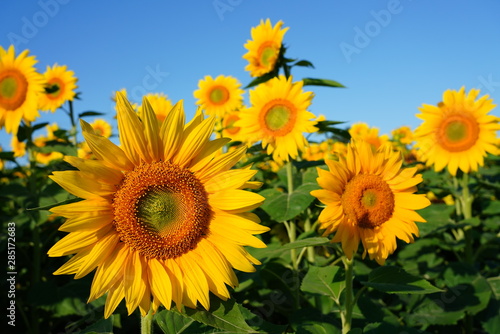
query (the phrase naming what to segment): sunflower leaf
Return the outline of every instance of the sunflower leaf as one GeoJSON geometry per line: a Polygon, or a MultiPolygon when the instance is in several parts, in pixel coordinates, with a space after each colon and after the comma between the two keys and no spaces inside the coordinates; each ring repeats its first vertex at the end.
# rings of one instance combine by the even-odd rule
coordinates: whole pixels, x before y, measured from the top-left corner
{"type": "Polygon", "coordinates": [[[193,319],[188,318],[176,312],[169,310],[164,310],[154,315],[154,319],[160,328],[164,333],[189,333],[190,331],[189,327],[197,322],[193,319]]]}
{"type": "Polygon", "coordinates": [[[231,300],[223,301],[215,297],[211,298],[211,306],[210,311],[200,309],[196,310],[190,309],[186,309],[185,314],[190,318],[209,326],[233,333],[256,333],[256,331],[246,323],[245,319],[235,301],[231,300]]]}
{"type": "Polygon", "coordinates": [[[433,286],[429,282],[422,278],[408,274],[406,271],[398,267],[390,266],[384,266],[375,269],[369,274],[367,282],[362,282],[364,285],[386,293],[397,294],[427,294],[439,292],[443,290],[433,286]]]}
{"type": "Polygon", "coordinates": [[[97,116],[104,115],[104,113],[95,111],[86,111],[78,114],[78,118],[81,118],[91,116],[97,116]]]}
{"type": "Polygon", "coordinates": [[[278,222],[281,222],[293,219],[304,211],[315,199],[309,192],[313,190],[319,189],[318,183],[305,183],[301,185],[290,194],[282,192],[276,189],[266,189],[258,193],[266,198],[266,199],[261,208],[269,214],[272,219],[278,222]]]}
{"type": "Polygon", "coordinates": [[[304,292],[328,296],[335,300],[339,300],[341,292],[345,289],[345,281],[344,272],[341,267],[337,266],[320,267],[310,266],[308,271],[303,280],[300,289],[304,292]]]}
{"type": "Polygon", "coordinates": [[[339,88],[345,88],[345,86],[338,82],[333,80],[325,79],[309,78],[306,78],[302,79],[304,87],[305,86],[311,85],[318,86],[332,87],[339,88]]]}
{"type": "Polygon", "coordinates": [[[25,209],[28,211],[33,210],[49,210],[54,207],[67,204],[73,203],[81,200],[80,198],[74,197],[75,198],[70,198],[66,200],[56,203],[51,204],[44,206],[37,207],[33,208],[29,208],[25,209]]]}

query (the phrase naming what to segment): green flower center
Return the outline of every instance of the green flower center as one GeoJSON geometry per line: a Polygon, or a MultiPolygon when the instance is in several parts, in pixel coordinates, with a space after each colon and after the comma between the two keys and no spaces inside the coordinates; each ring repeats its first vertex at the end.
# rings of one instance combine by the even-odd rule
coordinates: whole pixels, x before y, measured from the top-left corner
{"type": "Polygon", "coordinates": [[[175,258],[195,248],[198,243],[209,231],[209,225],[213,215],[208,200],[208,196],[202,183],[189,170],[181,168],[169,162],[162,162],[139,165],[132,171],[127,172],[113,199],[114,225],[122,241],[147,258],[156,258],[160,259],[175,258]]]}
{"type": "Polygon", "coordinates": [[[263,49],[261,53],[261,57],[260,59],[262,64],[265,66],[273,65],[275,57],[276,52],[274,47],[268,46],[263,49]]]}
{"type": "Polygon", "coordinates": [[[209,97],[210,101],[214,104],[219,105],[221,105],[227,102],[229,98],[229,92],[227,88],[223,86],[215,86],[210,92],[209,97]]]}
{"type": "Polygon", "coordinates": [[[28,83],[24,75],[15,69],[6,70],[0,74],[0,107],[1,107],[8,111],[18,109],[25,101],[28,87],[28,83]]]}
{"type": "Polygon", "coordinates": [[[276,131],[282,129],[290,120],[290,110],[284,105],[275,105],[268,110],[265,117],[265,121],[269,129],[276,131]]]}
{"type": "Polygon", "coordinates": [[[465,151],[476,144],[479,136],[479,126],[473,115],[465,113],[458,113],[446,117],[442,122],[437,132],[437,139],[439,144],[446,150],[450,152],[458,152],[465,151]]]}

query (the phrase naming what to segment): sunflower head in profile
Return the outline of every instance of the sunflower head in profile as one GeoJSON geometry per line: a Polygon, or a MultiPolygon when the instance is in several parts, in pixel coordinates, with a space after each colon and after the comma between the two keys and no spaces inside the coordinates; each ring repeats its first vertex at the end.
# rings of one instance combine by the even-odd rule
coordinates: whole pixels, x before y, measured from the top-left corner
{"type": "Polygon", "coordinates": [[[426,222],[415,210],[426,208],[431,202],[423,195],[413,193],[417,190],[416,185],[423,180],[420,174],[415,175],[417,167],[402,169],[402,161],[401,154],[392,150],[391,145],[387,144],[374,151],[369,143],[362,141],[353,141],[348,145],[346,156],[341,157],[339,161],[326,160],[329,170],[318,168],[318,184],[322,189],[312,191],[311,194],[319,199],[325,206],[318,217],[325,236],[335,232],[332,242],[341,242],[343,251],[348,258],[352,259],[361,241],[364,247],[364,257],[367,253],[371,259],[375,259],[380,265],[384,264],[389,254],[393,253],[397,247],[396,238],[400,239],[406,242],[413,242],[414,236],[418,236],[419,232],[415,222],[426,222]]]}
{"type": "Polygon", "coordinates": [[[263,149],[267,147],[267,153],[273,155],[273,159],[285,161],[297,158],[298,152],[303,150],[307,143],[303,133],[312,133],[318,130],[315,126],[315,115],[307,110],[311,103],[313,94],[302,90],[303,85],[302,81],[292,83],[292,77],[287,79],[283,76],[279,76],[259,85],[253,90],[249,92],[251,107],[242,110],[239,115],[240,119],[234,124],[242,129],[241,135],[249,143],[261,141],[263,149]]]}
{"type": "Polygon", "coordinates": [[[45,90],[45,94],[41,94],[39,98],[39,106],[41,110],[54,112],[67,101],[72,101],[76,95],[75,91],[77,88],[76,84],[77,80],[73,71],[67,69],[66,65],[61,66],[56,64],[53,67],[47,66],[46,72],[43,74],[46,83],[45,90]]]}
{"type": "Polygon", "coordinates": [[[197,99],[196,104],[200,106],[208,114],[217,116],[221,118],[227,113],[235,110],[241,107],[243,100],[242,96],[244,92],[241,88],[241,84],[235,77],[219,75],[214,79],[210,76],[205,76],[204,79],[199,81],[198,84],[199,90],[194,91],[193,95],[197,99]]]}
{"type": "Polygon", "coordinates": [[[451,175],[456,175],[458,169],[465,173],[478,170],[478,166],[483,166],[486,153],[498,154],[497,141],[497,132],[500,128],[498,117],[488,114],[495,106],[489,96],[485,95],[478,99],[479,89],[471,89],[467,95],[463,86],[459,91],[448,90],[443,93],[443,101],[437,104],[437,106],[424,104],[420,109],[421,113],[416,116],[424,121],[415,131],[416,146],[419,159],[425,162],[427,166],[434,165],[435,171],[440,171],[447,167],[451,175]]]}
{"type": "Polygon", "coordinates": [[[42,75],[37,72],[35,66],[37,62],[34,56],[28,56],[29,51],[25,50],[16,57],[14,46],[11,45],[7,50],[3,49],[0,45],[0,129],[5,127],[7,132],[16,135],[22,119],[28,122],[34,121],[39,115],[38,108],[38,96],[42,93],[44,88],[42,75]]]}
{"type": "Polygon", "coordinates": [[[138,307],[144,316],[149,310],[156,311],[161,304],[168,309],[174,304],[179,308],[183,305],[194,308],[199,304],[209,310],[209,291],[224,300],[230,297],[228,288],[238,284],[234,269],[251,273],[259,262],[246,251],[244,246],[265,247],[264,243],[253,235],[267,232],[268,228],[259,224],[259,218],[250,212],[265,200],[261,195],[243,189],[255,187],[255,182],[249,181],[257,171],[248,168],[231,169],[245,153],[246,147],[222,154],[218,150],[230,140],[225,138],[211,140],[215,117],[204,118],[200,112],[186,125],[182,102],[177,103],[160,126],[147,99],[143,99],[141,118],[139,118],[128,101],[118,92],[117,99],[117,117],[121,147],[117,146],[108,139],[98,135],[88,123],[81,121],[83,135],[93,153],[95,161],[66,156],[65,160],[79,170],[54,172],[51,178],[65,189],[83,200],[50,209],[54,214],[68,218],[59,229],[69,233],[48,250],[51,257],[75,255],[54,274],[74,274],[77,279],[96,270],[91,288],[89,302],[106,294],[105,317],[109,317],[123,298],[130,314],[138,307]]]}
{"type": "Polygon", "coordinates": [[[244,47],[249,51],[242,57],[248,61],[248,63],[244,70],[249,71],[252,77],[258,77],[270,72],[274,69],[282,46],[284,35],[288,29],[288,27],[281,29],[283,22],[279,20],[274,27],[271,24],[270,20],[266,18],[266,21],[261,20],[259,25],[251,29],[251,34],[252,40],[248,40],[244,47]]]}

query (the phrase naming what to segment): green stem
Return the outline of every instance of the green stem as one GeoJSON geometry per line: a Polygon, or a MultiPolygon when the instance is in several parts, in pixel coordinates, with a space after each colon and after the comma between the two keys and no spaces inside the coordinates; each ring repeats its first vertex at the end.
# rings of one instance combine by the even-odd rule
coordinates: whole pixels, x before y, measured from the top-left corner
{"type": "Polygon", "coordinates": [[[342,334],[346,334],[350,331],[351,327],[352,315],[354,306],[353,289],[353,267],[354,261],[347,258],[344,259],[345,273],[345,305],[344,309],[341,314],[342,316],[342,334]]]}
{"type": "MultiPolygon", "coordinates": [[[[472,194],[470,194],[469,185],[469,173],[464,173],[461,182],[462,191],[461,195],[460,200],[462,206],[463,216],[465,220],[472,218],[472,204],[474,199],[472,194]]],[[[475,264],[474,263],[474,252],[473,247],[472,226],[468,225],[463,228],[465,243],[465,262],[471,265],[475,264]]],[[[465,333],[469,334],[473,334],[473,317],[470,313],[466,313],[465,320],[465,333]]]]}
{"type": "MultiPolygon", "coordinates": [[[[311,230],[312,229],[311,218],[310,220],[311,212],[311,211],[308,207],[307,212],[307,216],[304,223],[304,231],[307,232],[311,230]]],[[[315,262],[315,258],[314,247],[310,246],[312,247],[307,247],[307,258],[308,262],[313,264],[315,262]]]]}
{"type": "Polygon", "coordinates": [[[153,334],[153,313],[151,308],[148,313],[144,316],[141,316],[141,334],[153,334]]]}
{"type": "MultiPolygon", "coordinates": [[[[291,160],[286,164],[287,182],[287,186],[288,194],[293,194],[293,166],[291,160]]],[[[294,242],[296,239],[296,225],[294,221],[290,221],[287,230],[290,243],[294,242]]],[[[293,270],[298,270],[297,251],[295,248],[290,250],[292,264],[293,270]]]]}
{"type": "MultiPolygon", "coordinates": [[[[33,289],[41,280],[41,245],[40,230],[38,225],[39,215],[39,211],[27,211],[31,219],[30,225],[33,235],[32,234],[33,248],[33,256],[32,261],[33,265],[33,269],[31,277],[31,288],[33,289]]],[[[31,195],[31,197],[27,204],[32,207],[39,207],[39,197],[36,176],[36,152],[33,148],[34,144],[32,140],[32,130],[31,125],[27,124],[28,128],[28,133],[27,148],[29,163],[29,168],[27,180],[27,188],[31,195]]],[[[38,309],[34,306],[31,311],[31,323],[32,333],[36,334],[39,333],[38,322],[39,322],[38,315],[38,309]]]]}
{"type": "MultiPolygon", "coordinates": [[[[470,192],[469,187],[469,174],[464,172],[462,179],[461,185],[462,189],[460,200],[462,206],[463,214],[464,219],[468,219],[472,218],[472,210],[473,196],[470,192]]],[[[466,263],[473,264],[474,253],[473,248],[472,231],[472,227],[469,225],[463,228],[464,233],[465,243],[465,259],[466,263]]]]}

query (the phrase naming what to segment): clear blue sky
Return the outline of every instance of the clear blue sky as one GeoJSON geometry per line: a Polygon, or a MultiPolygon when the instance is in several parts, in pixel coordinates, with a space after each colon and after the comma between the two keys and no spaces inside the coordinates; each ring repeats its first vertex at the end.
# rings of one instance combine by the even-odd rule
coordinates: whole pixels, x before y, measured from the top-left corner
{"type": "MultiPolygon", "coordinates": [[[[500,0],[471,1],[392,0],[374,1],[268,1],[263,0],[143,1],[24,0],[4,2],[0,14],[0,43],[5,49],[13,41],[19,51],[29,49],[39,60],[38,69],[43,72],[46,66],[56,63],[65,64],[76,73],[82,100],[75,103],[76,111],[95,110],[105,112],[110,120],[114,112],[110,98],[113,92],[125,87],[136,100],[145,92],[164,92],[174,101],[184,99],[187,113],[191,116],[196,108],[193,94],[199,80],[206,75],[232,75],[246,85],[252,79],[244,69],[246,62],[241,56],[246,52],[243,46],[250,37],[250,28],[269,17],[274,25],[280,19],[289,29],[284,39],[289,57],[310,60],[316,69],[305,68],[292,72],[295,78],[314,77],[333,79],[347,85],[346,89],[320,88],[309,87],[317,94],[310,109],[315,115],[324,114],[329,120],[344,121],[349,124],[363,121],[385,133],[404,124],[414,128],[421,123],[415,116],[421,103],[436,104],[445,89],[480,88],[500,104],[500,0]]],[[[65,113],[43,114],[41,121],[67,123],[65,113]]],[[[5,151],[8,137],[2,129],[0,136],[5,151]]],[[[500,115],[498,107],[492,113],[500,115]]]]}

